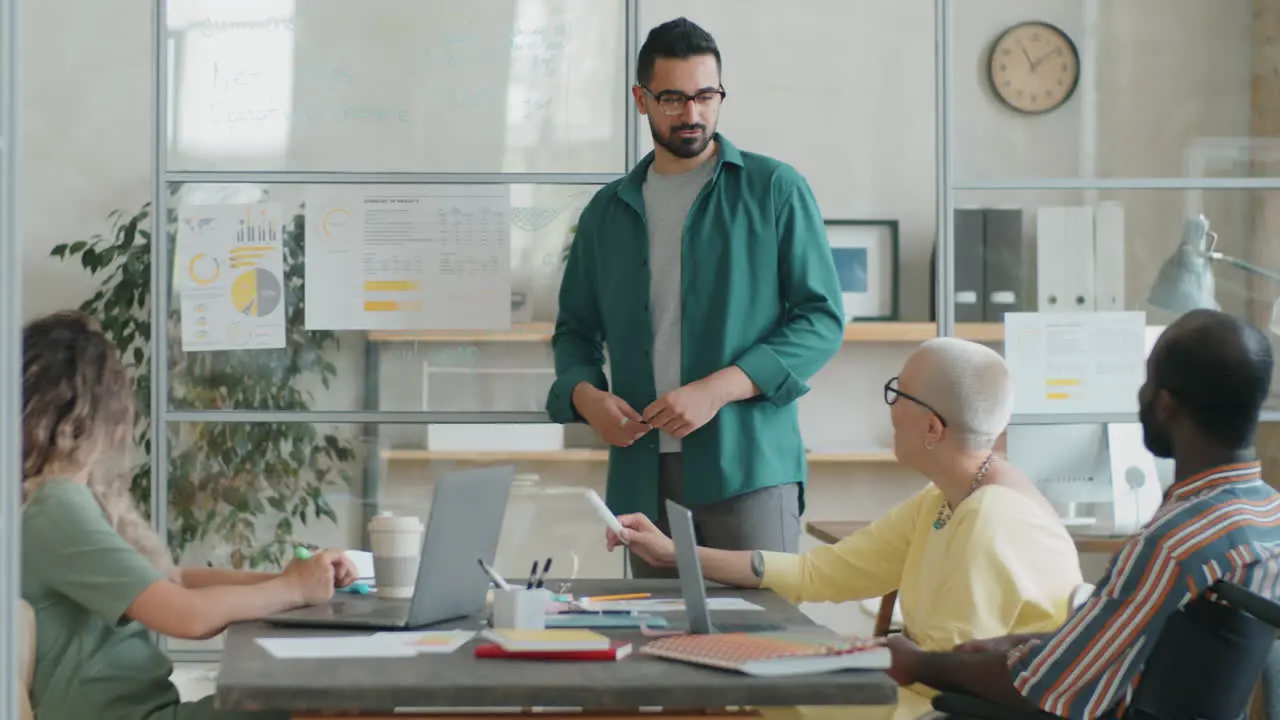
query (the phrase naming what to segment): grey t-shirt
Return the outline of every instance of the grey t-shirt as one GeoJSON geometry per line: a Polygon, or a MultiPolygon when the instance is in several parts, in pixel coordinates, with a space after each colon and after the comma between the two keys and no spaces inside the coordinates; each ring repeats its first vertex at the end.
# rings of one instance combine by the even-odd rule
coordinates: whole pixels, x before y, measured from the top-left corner
{"type": "MultiPolygon", "coordinates": [[[[681,262],[684,226],[689,212],[704,185],[713,175],[717,159],[712,157],[693,170],[677,174],[660,174],[650,167],[643,187],[646,220],[649,237],[650,303],[654,342],[653,360],[656,391],[658,396],[682,386],[681,367],[681,262]]],[[[659,448],[660,453],[679,452],[681,448],[680,440],[660,431],[659,448]]]]}

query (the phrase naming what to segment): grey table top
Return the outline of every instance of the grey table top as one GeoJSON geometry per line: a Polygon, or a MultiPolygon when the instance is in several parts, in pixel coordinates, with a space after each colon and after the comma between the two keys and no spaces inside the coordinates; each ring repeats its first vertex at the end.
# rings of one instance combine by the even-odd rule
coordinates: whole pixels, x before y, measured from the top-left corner
{"type": "MultiPolygon", "coordinates": [[[[740,706],[849,705],[889,705],[897,701],[897,686],[883,671],[852,671],[778,678],[762,678],[640,655],[637,651],[650,639],[633,630],[598,630],[607,635],[633,641],[634,654],[618,662],[564,662],[474,658],[472,641],[450,654],[426,654],[411,658],[280,660],[272,657],[254,641],[259,637],[293,637],[319,634],[352,635],[363,631],[275,627],[261,622],[233,626],[228,632],[215,694],[220,708],[289,710],[295,712],[333,710],[375,712],[403,708],[573,707],[591,711],[631,710],[658,706],[670,709],[720,708],[740,706]]],[[[769,591],[732,589],[709,585],[708,596],[738,596],[764,607],[764,611],[712,612],[713,621],[786,623],[788,629],[824,632],[788,601],[769,591]]],[[[656,597],[680,597],[675,580],[580,580],[573,581],[571,591],[580,596],[649,591],[656,597]]],[[[435,625],[426,629],[481,628],[480,618],[435,625]]],[[[684,622],[680,612],[667,615],[674,625],[684,622]]]]}

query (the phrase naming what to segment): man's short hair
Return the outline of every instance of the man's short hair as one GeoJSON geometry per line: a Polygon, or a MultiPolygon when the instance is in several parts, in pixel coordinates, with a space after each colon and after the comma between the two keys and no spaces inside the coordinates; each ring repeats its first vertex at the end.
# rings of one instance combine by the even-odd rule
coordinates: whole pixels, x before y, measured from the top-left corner
{"type": "Polygon", "coordinates": [[[1274,364],[1273,353],[1266,335],[1253,325],[1224,312],[1213,310],[1194,310],[1183,315],[1166,329],[1152,361],[1154,386],[1169,392],[1190,417],[1194,425],[1207,437],[1230,448],[1245,448],[1253,444],[1260,411],[1269,394],[1274,364]]]}
{"type": "Polygon", "coordinates": [[[696,24],[684,17],[665,22],[651,29],[639,51],[637,62],[637,83],[646,88],[652,79],[657,58],[667,58],[684,59],[701,55],[711,55],[715,58],[718,72],[721,67],[721,54],[712,35],[696,24]]]}
{"type": "Polygon", "coordinates": [[[990,449],[1011,420],[1013,401],[1013,387],[1007,364],[1001,355],[985,345],[953,337],[939,337],[925,341],[914,353],[925,360],[917,391],[923,401],[931,405],[946,422],[948,430],[962,449],[975,451],[990,449]]]}

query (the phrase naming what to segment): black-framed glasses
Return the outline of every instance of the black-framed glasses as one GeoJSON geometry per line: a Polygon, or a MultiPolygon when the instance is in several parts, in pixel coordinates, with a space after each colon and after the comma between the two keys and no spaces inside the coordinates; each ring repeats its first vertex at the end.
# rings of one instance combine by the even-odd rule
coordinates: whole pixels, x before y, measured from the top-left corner
{"type": "Polygon", "coordinates": [[[723,87],[715,90],[702,90],[693,95],[678,91],[671,90],[655,93],[647,87],[640,85],[643,90],[657,101],[660,111],[666,115],[677,115],[683,112],[689,101],[702,108],[711,108],[723,101],[726,96],[726,92],[723,87]]]}
{"type": "Polygon", "coordinates": [[[946,419],[933,407],[927,403],[907,393],[900,390],[898,386],[899,380],[899,376],[894,376],[884,383],[884,400],[887,405],[893,405],[900,398],[904,398],[915,403],[924,408],[936,416],[945,429],[948,425],[946,419]]]}

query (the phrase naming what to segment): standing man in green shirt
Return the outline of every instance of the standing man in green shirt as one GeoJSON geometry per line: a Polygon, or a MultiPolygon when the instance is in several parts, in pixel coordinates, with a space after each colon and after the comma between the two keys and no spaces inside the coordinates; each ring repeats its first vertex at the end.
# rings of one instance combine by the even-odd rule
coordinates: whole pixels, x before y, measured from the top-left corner
{"type": "MultiPolygon", "coordinates": [[[[715,130],[723,99],[720,53],[711,34],[682,17],[653,28],[639,51],[634,101],[647,120],[656,146],[629,174],[600,190],[583,211],[567,260],[553,339],[556,379],[548,395],[547,410],[556,423],[586,422],[611,445],[606,502],[615,514],[642,512],[668,532],[663,502],[667,497],[691,508],[701,545],[723,549],[763,549],[797,553],[807,467],[796,401],[809,390],[806,383],[839,349],[844,338],[841,293],[822,217],[807,183],[795,169],[777,159],[739,150],[715,130]],[[610,379],[602,371],[606,344],[611,366],[610,379]]],[[[669,574],[631,555],[637,578],[669,574]]]]}

